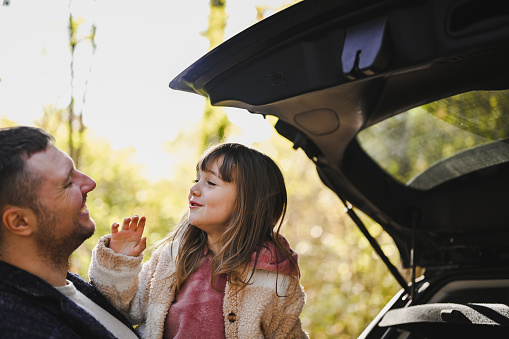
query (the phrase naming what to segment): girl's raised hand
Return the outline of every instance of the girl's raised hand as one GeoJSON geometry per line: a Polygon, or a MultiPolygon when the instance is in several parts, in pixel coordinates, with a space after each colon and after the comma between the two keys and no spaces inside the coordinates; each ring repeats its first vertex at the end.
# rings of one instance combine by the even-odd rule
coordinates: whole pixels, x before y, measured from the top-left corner
{"type": "Polygon", "coordinates": [[[146,219],[145,217],[134,216],[131,218],[125,218],[121,230],[119,230],[119,223],[113,223],[111,230],[111,240],[109,246],[111,249],[117,253],[132,256],[138,256],[146,249],[146,237],[142,237],[145,225],[146,219]]]}

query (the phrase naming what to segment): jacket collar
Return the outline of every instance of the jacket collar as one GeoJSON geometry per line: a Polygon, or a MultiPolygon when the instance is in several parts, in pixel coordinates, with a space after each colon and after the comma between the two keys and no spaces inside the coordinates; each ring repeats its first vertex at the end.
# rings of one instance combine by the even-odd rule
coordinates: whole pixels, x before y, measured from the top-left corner
{"type": "Polygon", "coordinates": [[[0,261],[0,283],[7,285],[14,289],[16,289],[28,294],[39,297],[59,297],[60,293],[51,285],[39,277],[17,267],[2,261],[0,261]]]}

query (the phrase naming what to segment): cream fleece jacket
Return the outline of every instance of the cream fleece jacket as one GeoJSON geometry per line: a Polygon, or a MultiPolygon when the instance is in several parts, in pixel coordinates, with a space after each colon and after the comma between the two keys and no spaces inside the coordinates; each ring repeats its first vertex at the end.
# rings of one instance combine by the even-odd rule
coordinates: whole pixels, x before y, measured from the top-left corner
{"type": "MultiPolygon", "coordinates": [[[[137,330],[142,338],[159,339],[163,338],[164,322],[170,307],[175,298],[175,281],[172,276],[176,269],[169,245],[159,247],[153,254],[150,260],[142,264],[143,256],[133,257],[117,254],[109,248],[110,234],[101,238],[93,251],[89,274],[91,283],[121,312],[128,317],[132,324],[139,324],[137,330]]],[[[305,294],[301,284],[290,284],[292,276],[256,269],[249,285],[241,289],[227,283],[223,303],[223,311],[226,338],[308,338],[307,334],[302,328],[299,316],[305,304],[305,294]],[[279,297],[275,290],[277,278],[277,284],[279,297]]],[[[176,247],[172,252],[176,256],[176,247]]]]}

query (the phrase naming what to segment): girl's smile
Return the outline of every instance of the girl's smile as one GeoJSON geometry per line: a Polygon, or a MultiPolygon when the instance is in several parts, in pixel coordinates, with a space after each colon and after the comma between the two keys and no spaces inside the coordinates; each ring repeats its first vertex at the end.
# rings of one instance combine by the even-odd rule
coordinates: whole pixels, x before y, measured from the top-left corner
{"type": "Polygon", "coordinates": [[[192,200],[191,199],[189,206],[189,208],[197,208],[202,206],[202,205],[192,200]]]}

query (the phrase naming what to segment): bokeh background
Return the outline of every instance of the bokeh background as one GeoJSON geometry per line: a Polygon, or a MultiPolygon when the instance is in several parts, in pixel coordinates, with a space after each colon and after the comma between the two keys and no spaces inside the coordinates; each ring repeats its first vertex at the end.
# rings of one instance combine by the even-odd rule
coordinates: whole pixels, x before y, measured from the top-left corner
{"type": "MultiPolygon", "coordinates": [[[[112,223],[134,214],[145,215],[148,220],[147,234],[149,246],[167,235],[187,208],[187,194],[194,178],[196,161],[207,146],[224,141],[240,142],[268,154],[279,164],[285,176],[289,195],[288,213],[283,233],[298,253],[303,283],[307,293],[307,303],[301,316],[304,327],[312,338],[356,338],[400,287],[353,223],[346,215],[340,199],[320,182],[312,163],[301,150],[293,150],[291,143],[275,132],[273,117],[264,118],[242,110],[211,107],[205,97],[169,90],[168,83],[178,74],[213,47],[260,20],[292,4],[290,0],[149,0],[145,1],[121,0],[2,0],[0,13],[0,126],[27,125],[42,127],[57,137],[57,146],[72,156],[78,168],[97,181],[97,188],[89,194],[88,206],[98,226],[95,235],[81,246],[71,258],[71,269],[87,278],[91,250],[100,236],[107,234],[112,223]]],[[[399,262],[398,253],[390,238],[372,220],[360,215],[395,265],[399,262]]]]}

